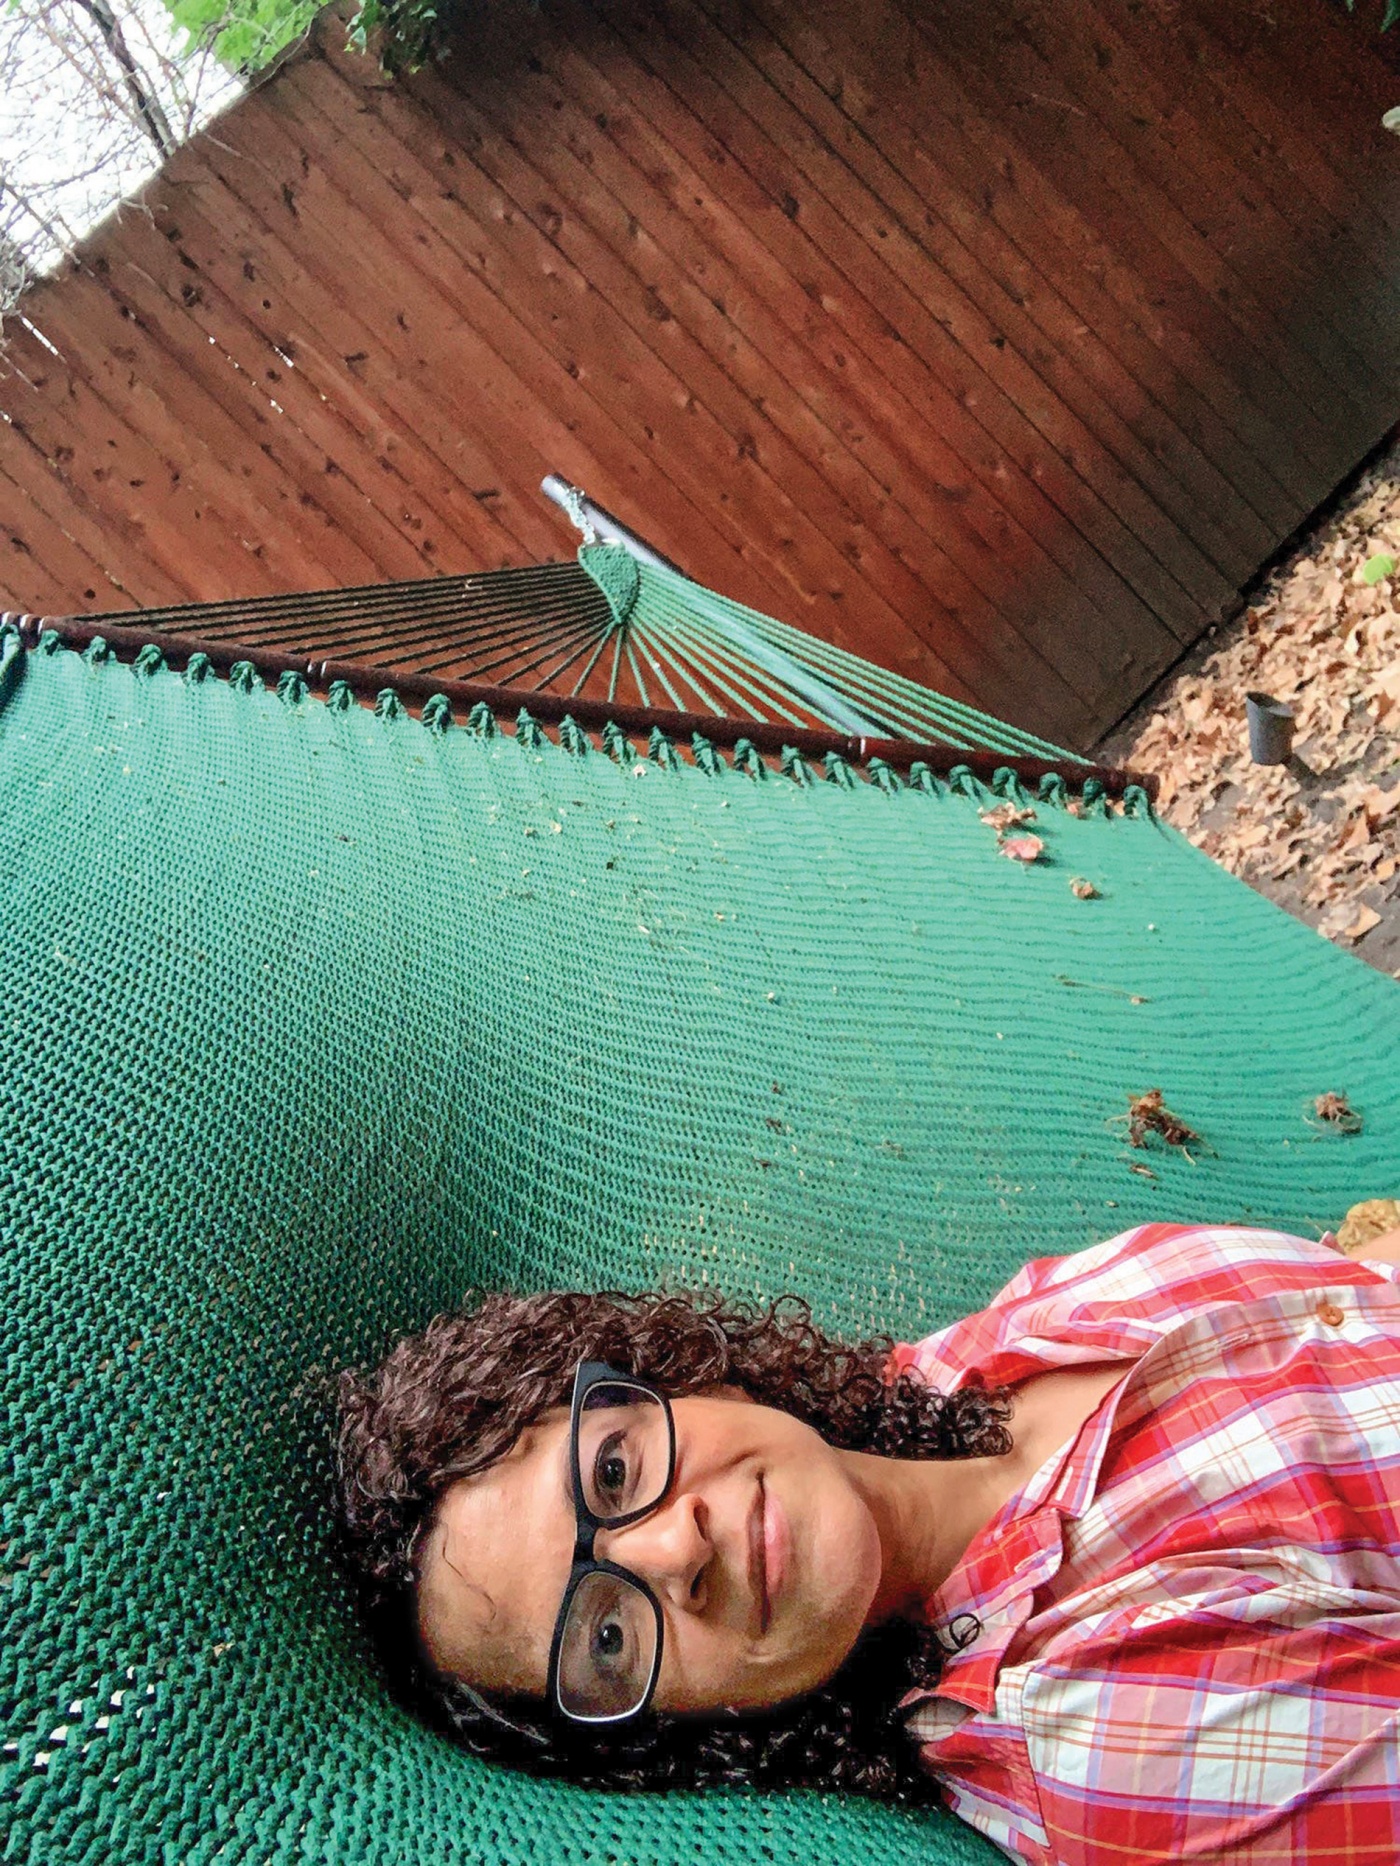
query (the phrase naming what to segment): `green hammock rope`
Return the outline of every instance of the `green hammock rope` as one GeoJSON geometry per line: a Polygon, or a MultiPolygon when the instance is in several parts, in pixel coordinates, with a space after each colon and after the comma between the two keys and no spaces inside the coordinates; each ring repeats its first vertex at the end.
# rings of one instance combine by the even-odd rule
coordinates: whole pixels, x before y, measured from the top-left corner
{"type": "MultiPolygon", "coordinates": [[[[639,562],[618,544],[583,544],[577,562],[368,587],[142,611],[140,625],[157,633],[280,648],[311,659],[366,661],[403,675],[411,672],[644,707],[982,750],[1043,757],[1072,766],[1086,763],[1074,754],[698,585],[672,568],[639,562]]],[[[130,612],[87,618],[103,630],[131,625],[130,612]]]]}
{"type": "MultiPolygon", "coordinates": [[[[1316,1235],[1358,1197],[1392,1193],[1400,1138],[1400,999],[1395,988],[1230,878],[1147,812],[1070,814],[1058,779],[1035,806],[1047,859],[1027,868],[1000,857],[976,781],[735,756],[680,761],[665,747],[488,730],[493,721],[311,698],[297,676],[270,691],[248,665],[227,679],[45,644],[27,653],[9,636],[0,665],[0,910],[6,959],[0,1113],[4,1441],[0,1765],[5,1860],[35,1866],[301,1862],[587,1866],[709,1861],[798,1866],[818,1856],[903,1866],[994,1857],[953,1821],[823,1794],[615,1797],[509,1776],[415,1727],[383,1695],[327,1555],[325,1374],[480,1287],[713,1282],[740,1294],[803,1290],[829,1325],[915,1337],[980,1303],[1027,1256],[1073,1249],[1150,1217],[1269,1223],[1316,1235]],[[1155,1086],[1206,1142],[1193,1161],[1159,1144],[1135,1155],[1114,1123],[1130,1095],[1155,1086]],[[1365,1122],[1349,1139],[1309,1123],[1313,1097],[1343,1090],[1365,1122]]],[[[664,584],[642,579],[643,631],[664,629],[664,584]]]]}

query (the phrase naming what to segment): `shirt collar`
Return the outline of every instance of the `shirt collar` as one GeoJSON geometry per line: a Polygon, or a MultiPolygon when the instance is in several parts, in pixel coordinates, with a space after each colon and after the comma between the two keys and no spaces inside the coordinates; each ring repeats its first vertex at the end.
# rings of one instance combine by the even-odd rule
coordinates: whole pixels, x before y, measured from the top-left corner
{"type": "Polygon", "coordinates": [[[988,1711],[994,1706],[997,1676],[1011,1641],[1030,1614],[1035,1590],[1055,1577],[1064,1558],[1063,1523],[1077,1519],[1093,1499],[1124,1386],[1120,1380],[1088,1418],[1076,1436],[1056,1451],[973,1539],[955,1569],[928,1602],[927,1618],[956,1644],[965,1628],[972,1636],[946,1657],[936,1686],[914,1688],[901,1702],[902,1710],[933,1696],[951,1699],[975,1711],[988,1711]]]}

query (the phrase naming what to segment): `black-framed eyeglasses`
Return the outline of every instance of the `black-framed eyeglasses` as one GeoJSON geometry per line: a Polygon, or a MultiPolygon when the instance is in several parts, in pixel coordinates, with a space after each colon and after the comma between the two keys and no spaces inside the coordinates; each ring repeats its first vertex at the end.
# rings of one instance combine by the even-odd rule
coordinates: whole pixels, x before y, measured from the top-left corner
{"type": "Polygon", "coordinates": [[[571,1720],[592,1724],[616,1723],[637,1715],[650,1703],[662,1663],[663,1615],[659,1600],[643,1580],[618,1564],[593,1557],[598,1530],[621,1528],[646,1516],[663,1502],[674,1478],[676,1450],[674,1423],[668,1399],[649,1383],[599,1362],[583,1361],[577,1370],[571,1407],[569,1463],[576,1516],[576,1534],[572,1566],[555,1627],[550,1655],[547,1687],[549,1702],[571,1720]]]}

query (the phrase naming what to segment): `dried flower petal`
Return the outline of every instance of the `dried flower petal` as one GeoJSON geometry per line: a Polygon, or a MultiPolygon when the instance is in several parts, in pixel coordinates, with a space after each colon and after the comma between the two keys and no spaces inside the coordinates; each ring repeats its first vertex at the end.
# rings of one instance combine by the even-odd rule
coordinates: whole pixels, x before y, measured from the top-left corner
{"type": "Polygon", "coordinates": [[[999,835],[1003,834],[1009,829],[1030,821],[1035,821],[1036,815],[1034,809],[1023,807],[1010,803],[1004,803],[980,814],[980,821],[996,829],[999,835]]]}
{"type": "Polygon", "coordinates": [[[1346,1132],[1358,1132],[1362,1125],[1361,1118],[1351,1107],[1345,1094],[1329,1091],[1317,1096],[1314,1102],[1314,1111],[1319,1119],[1331,1123],[1346,1132]]]}
{"type": "Polygon", "coordinates": [[[1128,1137],[1131,1145],[1137,1148],[1144,1147],[1148,1132],[1156,1132],[1170,1145],[1185,1149],[1187,1142],[1199,1140],[1200,1136],[1165,1107],[1162,1089],[1154,1088],[1135,1097],[1130,1095],[1128,1114],[1115,1119],[1128,1121],[1128,1137]]]}

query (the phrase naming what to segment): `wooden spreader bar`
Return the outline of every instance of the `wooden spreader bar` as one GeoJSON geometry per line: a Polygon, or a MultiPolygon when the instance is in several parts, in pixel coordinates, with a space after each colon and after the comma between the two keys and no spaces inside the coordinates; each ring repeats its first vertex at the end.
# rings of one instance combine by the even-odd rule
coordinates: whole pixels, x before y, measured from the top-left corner
{"type": "Polygon", "coordinates": [[[499,719],[514,719],[522,709],[544,724],[556,724],[570,716],[580,727],[597,731],[610,722],[629,735],[648,735],[654,728],[683,745],[697,733],[715,745],[731,746],[745,739],[762,753],[777,754],[788,746],[815,760],[833,752],[855,766],[876,758],[900,772],[919,762],[942,774],[963,765],[986,782],[1001,768],[1010,768],[1030,787],[1047,775],[1058,775],[1074,787],[1095,779],[1109,797],[1121,797],[1130,786],[1138,786],[1154,801],[1160,785],[1157,776],[1076,759],[1056,760],[960,747],[947,743],[869,737],[728,717],[685,713],[383,669],[359,663],[309,659],[275,649],[159,633],[149,628],[126,628],[82,618],[9,615],[3,619],[18,627],[27,647],[34,648],[44,630],[54,629],[68,648],[81,649],[100,637],[121,660],[132,661],[143,647],[155,641],[170,664],[179,668],[200,653],[222,674],[239,662],[250,663],[267,677],[294,671],[321,694],[334,682],[344,682],[360,700],[371,702],[388,687],[412,710],[439,693],[464,712],[482,703],[499,719]]]}

